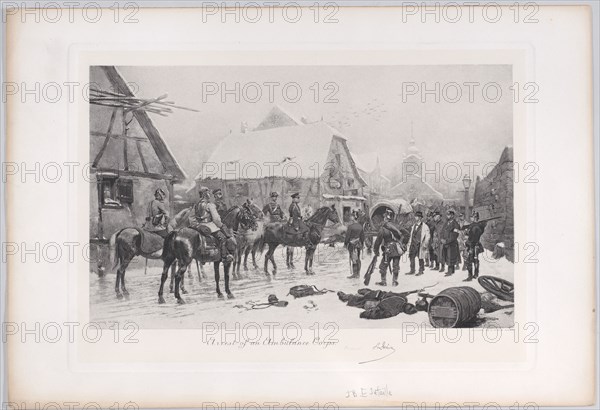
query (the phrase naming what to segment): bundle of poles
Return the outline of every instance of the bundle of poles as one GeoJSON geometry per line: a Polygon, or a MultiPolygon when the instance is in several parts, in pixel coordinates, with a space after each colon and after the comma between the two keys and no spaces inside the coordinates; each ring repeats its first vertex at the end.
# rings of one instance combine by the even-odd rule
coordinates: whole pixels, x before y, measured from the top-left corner
{"type": "Polygon", "coordinates": [[[109,91],[91,88],[90,91],[89,103],[94,104],[117,108],[122,108],[127,112],[131,112],[141,110],[163,116],[166,116],[174,111],[171,109],[180,109],[188,111],[199,112],[198,110],[175,105],[174,101],[165,101],[168,95],[164,94],[156,98],[148,99],[125,95],[109,91]]]}

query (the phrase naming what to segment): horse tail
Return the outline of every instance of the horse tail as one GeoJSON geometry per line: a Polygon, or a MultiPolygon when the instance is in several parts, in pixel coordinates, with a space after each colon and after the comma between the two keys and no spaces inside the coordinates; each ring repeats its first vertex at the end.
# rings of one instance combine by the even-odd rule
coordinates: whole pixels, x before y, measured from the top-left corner
{"type": "Polygon", "coordinates": [[[112,270],[114,271],[117,266],[119,262],[119,257],[118,250],[116,244],[116,240],[118,236],[121,232],[123,230],[119,230],[112,235],[109,240],[109,250],[110,262],[112,266],[112,270]]]}
{"type": "Polygon", "coordinates": [[[261,254],[264,252],[265,245],[264,236],[264,232],[262,236],[261,234],[256,240],[253,245],[253,250],[258,251],[260,255],[261,254]]]}

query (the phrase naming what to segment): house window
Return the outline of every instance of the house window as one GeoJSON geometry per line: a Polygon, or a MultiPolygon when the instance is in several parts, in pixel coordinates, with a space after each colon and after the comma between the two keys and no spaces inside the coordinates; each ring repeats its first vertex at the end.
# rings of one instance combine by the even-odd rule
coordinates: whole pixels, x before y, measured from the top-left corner
{"type": "Polygon", "coordinates": [[[129,179],[122,179],[115,176],[111,176],[104,175],[99,178],[101,178],[101,182],[99,185],[100,193],[99,197],[103,208],[121,208],[125,204],[133,204],[133,180],[129,179]]]}
{"type": "Polygon", "coordinates": [[[118,199],[120,203],[132,204],[134,199],[133,196],[133,180],[129,179],[117,179],[117,187],[118,199]]]}

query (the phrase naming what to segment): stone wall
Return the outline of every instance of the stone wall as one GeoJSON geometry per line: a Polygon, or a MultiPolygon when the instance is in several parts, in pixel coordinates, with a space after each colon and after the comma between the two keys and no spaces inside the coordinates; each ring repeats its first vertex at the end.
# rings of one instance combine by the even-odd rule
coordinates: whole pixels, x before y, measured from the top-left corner
{"type": "Polygon", "coordinates": [[[483,246],[492,252],[499,243],[504,243],[504,253],[509,260],[514,262],[514,200],[513,149],[508,145],[503,151],[499,161],[489,174],[483,178],[477,177],[474,195],[474,210],[478,211],[481,219],[499,216],[499,219],[488,222],[484,234],[481,239],[483,246]]]}

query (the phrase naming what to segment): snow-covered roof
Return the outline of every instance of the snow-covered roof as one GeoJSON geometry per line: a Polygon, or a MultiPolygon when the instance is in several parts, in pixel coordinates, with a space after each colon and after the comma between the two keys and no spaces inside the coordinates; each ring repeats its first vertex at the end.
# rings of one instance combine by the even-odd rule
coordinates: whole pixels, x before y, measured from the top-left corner
{"type": "Polygon", "coordinates": [[[351,153],[352,156],[358,168],[367,173],[373,172],[377,166],[378,159],[378,155],[375,151],[370,153],[366,153],[360,154],[351,153]]]}
{"type": "Polygon", "coordinates": [[[205,176],[202,170],[195,179],[210,177],[229,180],[236,179],[251,179],[267,177],[306,178],[313,178],[321,174],[325,166],[333,137],[341,138],[345,144],[345,138],[336,130],[324,122],[320,121],[313,123],[279,127],[243,133],[232,133],[222,139],[205,164],[205,176]]]}
{"type": "Polygon", "coordinates": [[[280,127],[297,125],[301,124],[301,120],[296,118],[291,114],[287,112],[280,107],[275,105],[257,127],[252,131],[258,131],[267,129],[280,127]]]}

